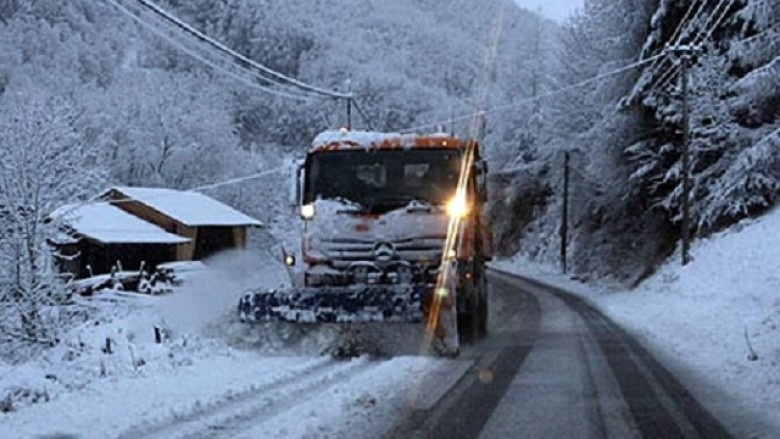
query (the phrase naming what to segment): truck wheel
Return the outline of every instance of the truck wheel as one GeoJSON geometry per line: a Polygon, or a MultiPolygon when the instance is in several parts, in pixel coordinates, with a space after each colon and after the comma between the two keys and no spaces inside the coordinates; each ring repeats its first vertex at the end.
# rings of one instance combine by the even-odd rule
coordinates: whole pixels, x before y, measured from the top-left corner
{"type": "Polygon", "coordinates": [[[481,338],[486,336],[488,331],[488,306],[487,295],[485,294],[480,298],[479,305],[479,315],[478,336],[481,338]]]}
{"type": "Polygon", "coordinates": [[[478,331],[480,337],[485,337],[488,332],[489,310],[488,290],[487,288],[484,272],[480,279],[479,290],[479,326],[478,331]]]}
{"type": "Polygon", "coordinates": [[[458,333],[459,337],[462,342],[469,343],[477,340],[479,336],[479,314],[478,305],[473,298],[464,300],[462,309],[458,309],[457,319],[458,333]]]}

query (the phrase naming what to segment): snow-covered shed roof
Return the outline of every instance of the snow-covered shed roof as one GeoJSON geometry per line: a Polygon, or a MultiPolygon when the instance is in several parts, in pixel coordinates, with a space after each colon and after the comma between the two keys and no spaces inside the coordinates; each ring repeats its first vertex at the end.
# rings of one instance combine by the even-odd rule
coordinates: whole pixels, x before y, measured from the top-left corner
{"type": "Polygon", "coordinates": [[[102,198],[113,190],[129,198],[137,201],[187,226],[195,227],[202,226],[262,226],[261,222],[240,212],[233,208],[212,198],[197,192],[158,188],[132,187],[113,187],[103,192],[98,198],[102,198]]]}
{"type": "Polygon", "coordinates": [[[78,234],[105,244],[179,244],[189,242],[189,239],[167,232],[161,228],[132,215],[108,203],[102,202],[95,202],[86,204],[68,204],[57,209],[49,216],[55,220],[63,223],[78,234]]]}

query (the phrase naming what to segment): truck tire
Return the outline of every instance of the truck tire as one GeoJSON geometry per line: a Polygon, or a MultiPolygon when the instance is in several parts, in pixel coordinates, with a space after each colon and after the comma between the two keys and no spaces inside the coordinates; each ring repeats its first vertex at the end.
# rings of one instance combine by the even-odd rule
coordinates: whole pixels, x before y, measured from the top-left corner
{"type": "Polygon", "coordinates": [[[461,303],[462,307],[459,307],[457,315],[457,323],[459,339],[465,343],[470,343],[476,341],[479,337],[479,319],[480,315],[479,310],[479,305],[475,297],[468,298],[464,298],[463,302],[461,303]]]}
{"type": "Polygon", "coordinates": [[[489,311],[489,305],[487,284],[484,265],[481,265],[475,272],[475,279],[476,283],[475,288],[475,295],[478,299],[478,307],[477,311],[478,317],[477,334],[480,339],[486,336],[488,331],[489,311]]]}
{"type": "Polygon", "coordinates": [[[478,314],[479,314],[478,336],[481,338],[487,336],[488,330],[489,311],[488,294],[484,279],[481,282],[481,294],[480,294],[478,314]]]}

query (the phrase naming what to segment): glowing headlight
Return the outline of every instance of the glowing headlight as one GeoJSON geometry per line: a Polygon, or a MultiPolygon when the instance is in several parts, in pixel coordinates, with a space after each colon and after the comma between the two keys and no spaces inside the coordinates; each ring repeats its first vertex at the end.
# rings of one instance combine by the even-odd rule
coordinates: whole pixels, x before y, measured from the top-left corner
{"type": "Polygon", "coordinates": [[[307,220],[313,218],[315,214],[315,209],[313,204],[308,204],[301,206],[301,209],[300,213],[302,218],[307,220]]]}
{"type": "Polygon", "coordinates": [[[293,255],[286,255],[284,258],[284,264],[289,267],[291,267],[295,265],[296,261],[295,256],[293,255]]]}
{"type": "Polygon", "coordinates": [[[465,195],[462,191],[458,191],[454,197],[448,202],[446,208],[449,215],[455,217],[461,217],[465,216],[468,212],[469,208],[465,195]]]}

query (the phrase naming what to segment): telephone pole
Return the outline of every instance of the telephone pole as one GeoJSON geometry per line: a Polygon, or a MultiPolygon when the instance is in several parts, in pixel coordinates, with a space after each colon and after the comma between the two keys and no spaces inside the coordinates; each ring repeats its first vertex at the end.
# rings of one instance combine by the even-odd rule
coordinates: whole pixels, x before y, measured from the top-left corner
{"type": "Polygon", "coordinates": [[[686,265],[690,260],[689,251],[691,238],[690,233],[691,229],[690,224],[690,199],[691,185],[690,174],[689,143],[690,138],[688,90],[689,74],[690,67],[692,66],[693,56],[700,52],[700,48],[688,45],[680,45],[669,49],[672,54],[679,58],[681,65],[681,74],[683,106],[682,113],[683,134],[681,155],[682,175],[682,223],[681,238],[682,266],[686,265]]]}
{"type": "Polygon", "coordinates": [[[568,150],[564,152],[563,195],[562,216],[561,221],[560,238],[561,242],[560,253],[561,265],[563,274],[567,274],[567,252],[568,230],[568,216],[569,194],[569,179],[570,153],[568,150]]]}
{"type": "Polygon", "coordinates": [[[347,91],[346,102],[346,127],[348,130],[352,130],[352,109],[354,96],[352,92],[352,79],[350,75],[346,82],[347,91]]]}
{"type": "Polygon", "coordinates": [[[346,124],[347,128],[351,130],[352,128],[352,105],[353,101],[352,97],[348,97],[346,100],[346,124]]]}

